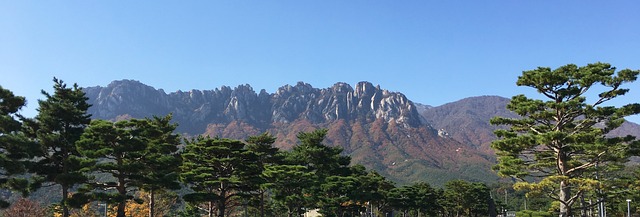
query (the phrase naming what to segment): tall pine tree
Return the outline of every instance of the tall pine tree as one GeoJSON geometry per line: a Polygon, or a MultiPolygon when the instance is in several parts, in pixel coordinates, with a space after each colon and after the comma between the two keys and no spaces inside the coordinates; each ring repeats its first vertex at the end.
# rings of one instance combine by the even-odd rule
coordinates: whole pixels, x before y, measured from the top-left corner
{"type": "MultiPolygon", "coordinates": [[[[4,189],[19,190],[26,193],[27,189],[27,183],[25,179],[18,178],[15,176],[26,172],[26,164],[31,157],[37,152],[38,148],[35,144],[29,141],[22,131],[22,123],[16,119],[19,116],[17,112],[25,105],[25,97],[15,96],[10,90],[4,89],[0,86],[0,188],[4,189]]],[[[0,207],[5,208],[9,205],[8,202],[0,199],[0,207]]]]}
{"type": "Polygon", "coordinates": [[[268,182],[263,185],[273,193],[272,197],[276,204],[287,209],[287,217],[299,216],[303,213],[303,209],[308,202],[309,198],[306,194],[310,193],[307,192],[308,186],[313,184],[317,179],[312,171],[310,173],[307,167],[300,165],[268,165],[262,175],[268,182]]]}
{"type": "Polygon", "coordinates": [[[497,151],[498,163],[495,167],[500,175],[514,177],[522,181],[514,187],[546,195],[560,204],[559,217],[573,216],[572,209],[586,191],[592,191],[603,184],[596,177],[597,172],[623,167],[630,153],[638,150],[638,142],[632,137],[611,137],[607,135],[610,131],[619,127],[624,121],[624,117],[640,113],[640,104],[634,103],[616,107],[606,103],[626,93],[630,90],[622,88],[622,84],[635,81],[639,71],[626,69],[618,71],[607,63],[596,63],[581,67],[571,64],[554,69],[540,67],[534,70],[524,71],[517,81],[517,86],[527,86],[535,89],[547,101],[519,95],[513,97],[507,107],[522,118],[511,118],[497,117],[491,120],[492,124],[508,126],[494,133],[500,138],[492,143],[492,147],[497,151]],[[542,177],[539,179],[525,179],[528,177],[542,177]],[[588,90],[602,91],[594,94],[588,90]]]}
{"type": "Polygon", "coordinates": [[[341,147],[330,147],[324,144],[323,141],[327,133],[327,129],[320,129],[310,132],[300,132],[297,136],[299,143],[296,147],[295,145],[288,156],[287,154],[287,161],[308,167],[311,171],[315,172],[321,182],[327,177],[337,175],[348,175],[350,171],[348,166],[351,159],[350,157],[341,155],[343,150],[341,147]]]}
{"type": "MultiPolygon", "coordinates": [[[[279,149],[273,146],[274,141],[275,142],[276,138],[271,135],[267,133],[262,134],[257,136],[253,136],[249,137],[246,141],[247,142],[246,149],[251,152],[256,156],[256,163],[255,161],[256,168],[260,174],[264,172],[267,166],[272,165],[276,165],[281,163],[283,156],[279,149]]],[[[268,181],[262,176],[254,177],[254,182],[256,186],[256,190],[255,194],[259,197],[257,201],[258,201],[258,208],[260,211],[260,216],[264,217],[264,208],[266,189],[262,187],[268,181]]]]}
{"type": "Polygon", "coordinates": [[[179,177],[179,167],[181,163],[181,158],[178,152],[178,147],[180,144],[180,136],[174,133],[177,126],[176,124],[171,124],[172,115],[168,115],[164,117],[155,117],[145,120],[150,124],[143,133],[143,136],[148,139],[146,148],[140,160],[145,166],[145,171],[142,178],[141,188],[149,192],[149,217],[155,217],[155,197],[157,192],[170,189],[174,190],[180,188],[179,177]]]}
{"type": "Polygon", "coordinates": [[[256,158],[254,154],[246,150],[243,142],[237,140],[233,140],[216,138],[206,138],[200,137],[188,142],[182,155],[183,159],[181,178],[194,193],[187,194],[183,197],[186,201],[194,203],[207,203],[208,217],[214,217],[214,210],[217,210],[216,217],[225,217],[227,210],[228,202],[247,197],[249,191],[255,191],[255,186],[252,180],[259,175],[259,171],[256,167],[255,162],[256,158]]]}
{"type": "Polygon", "coordinates": [[[101,182],[97,180],[89,181],[87,190],[94,190],[90,193],[96,199],[118,204],[117,209],[117,216],[122,217],[126,216],[125,210],[127,202],[135,199],[134,192],[143,186],[154,191],[166,186],[173,185],[172,180],[164,175],[171,176],[172,168],[177,166],[164,161],[174,161],[172,154],[175,152],[175,148],[162,146],[176,146],[174,137],[167,140],[166,136],[173,137],[172,133],[173,127],[168,124],[169,119],[157,119],[134,119],[115,122],[100,120],[93,120],[78,143],[78,148],[82,155],[97,162],[91,169],[92,172],[112,175],[113,181],[101,182]],[[168,159],[157,156],[168,153],[168,159]],[[167,172],[168,174],[157,175],[156,172],[167,172]],[[169,168],[158,168],[166,165],[169,168]],[[110,192],[109,189],[115,189],[115,192],[110,192]],[[159,171],[150,171],[157,168],[159,171]],[[170,144],[164,142],[172,142],[170,144]]]}
{"type": "Polygon", "coordinates": [[[307,187],[307,191],[311,199],[312,204],[307,204],[308,208],[317,208],[321,206],[321,201],[323,194],[321,186],[326,183],[328,178],[333,176],[344,177],[349,175],[350,171],[348,166],[350,162],[350,157],[341,155],[343,149],[339,147],[330,147],[324,144],[323,141],[327,133],[327,129],[319,129],[311,132],[301,132],[297,135],[299,142],[286,156],[285,160],[287,164],[302,165],[317,178],[317,182],[310,183],[307,187]]]}
{"type": "Polygon", "coordinates": [[[34,119],[29,120],[25,120],[28,130],[29,135],[39,143],[41,150],[41,156],[38,157],[33,170],[43,181],[55,184],[61,186],[61,200],[60,204],[63,217],[69,217],[68,203],[69,190],[77,184],[85,182],[88,179],[82,171],[87,165],[86,161],[80,157],[76,147],[76,143],[90,122],[90,115],[86,112],[90,106],[87,102],[87,98],[81,88],[76,84],[69,88],[62,80],[54,78],[54,93],[52,95],[43,90],[42,93],[46,99],[38,101],[39,103],[38,113],[34,119]]]}

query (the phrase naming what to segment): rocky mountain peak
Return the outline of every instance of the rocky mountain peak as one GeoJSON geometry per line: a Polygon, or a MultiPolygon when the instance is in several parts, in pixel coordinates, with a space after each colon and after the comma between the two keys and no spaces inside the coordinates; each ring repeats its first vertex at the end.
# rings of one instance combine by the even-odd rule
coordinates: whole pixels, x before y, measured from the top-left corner
{"type": "Polygon", "coordinates": [[[357,84],[355,88],[355,96],[359,98],[374,96],[372,95],[381,89],[378,87],[380,86],[374,87],[372,83],[363,81],[357,84]]]}
{"type": "Polygon", "coordinates": [[[292,94],[308,94],[314,91],[315,90],[310,84],[302,82],[298,82],[295,86],[288,85],[288,84],[279,88],[275,94],[277,95],[284,96],[292,94]]]}
{"type": "Polygon", "coordinates": [[[348,84],[343,82],[339,82],[335,84],[334,84],[331,89],[334,93],[342,93],[353,92],[353,88],[348,84]]]}
{"type": "MultiPolygon", "coordinates": [[[[324,123],[339,120],[352,121],[361,118],[368,121],[382,119],[387,122],[393,122],[408,126],[419,126],[425,123],[417,111],[415,105],[402,94],[385,90],[368,82],[358,82],[355,89],[347,83],[339,82],[328,88],[321,89],[312,87],[309,83],[299,82],[294,86],[286,85],[281,87],[272,95],[261,89],[259,94],[248,84],[238,86],[234,88],[227,86],[222,86],[213,90],[202,90],[178,91],[168,94],[135,80],[122,80],[113,82],[106,87],[92,87],[84,88],[93,105],[90,111],[96,118],[107,119],[116,119],[120,115],[126,114],[131,117],[144,117],[152,115],[165,115],[172,112],[175,118],[195,123],[201,127],[211,123],[228,123],[234,121],[249,123],[265,127],[271,123],[287,123],[300,119],[306,119],[314,123],[324,123]]],[[[193,129],[189,133],[200,133],[193,129]]]]}
{"type": "Polygon", "coordinates": [[[162,90],[158,90],[154,88],[134,80],[121,80],[110,83],[107,87],[95,87],[83,88],[89,98],[92,105],[90,112],[97,117],[110,117],[117,118],[118,115],[125,114],[136,116],[148,114],[148,112],[159,113],[164,113],[168,112],[169,100],[166,93],[162,90]]]}

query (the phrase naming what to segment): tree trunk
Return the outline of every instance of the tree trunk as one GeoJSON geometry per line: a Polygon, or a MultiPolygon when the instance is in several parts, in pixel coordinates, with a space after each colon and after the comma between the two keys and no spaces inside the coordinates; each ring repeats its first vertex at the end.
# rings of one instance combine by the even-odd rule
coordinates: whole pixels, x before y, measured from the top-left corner
{"type": "Polygon", "coordinates": [[[208,217],[214,217],[214,208],[213,210],[214,206],[213,203],[214,203],[213,201],[209,201],[208,206],[208,217]]]}
{"type": "Polygon", "coordinates": [[[264,196],[265,192],[263,191],[261,191],[260,208],[260,216],[263,217],[264,217],[264,196]]]}
{"type": "MultiPolygon", "coordinates": [[[[127,194],[126,189],[125,178],[123,174],[119,173],[117,176],[118,182],[116,188],[120,197],[121,197],[121,201],[118,202],[117,211],[117,217],[126,217],[126,210],[125,212],[126,206],[126,201],[127,203],[126,196],[127,194]]],[[[117,166],[121,168],[123,164],[123,160],[119,157],[117,159],[117,166]]]]}
{"type": "Polygon", "coordinates": [[[119,183],[117,187],[119,195],[123,197],[123,199],[122,200],[118,202],[117,211],[117,217],[126,217],[126,202],[127,202],[125,198],[126,198],[126,189],[124,185],[124,178],[120,177],[119,180],[120,183],[119,183]]]}
{"type": "MultiPolygon", "coordinates": [[[[560,201],[560,208],[559,217],[567,217],[572,216],[570,200],[571,196],[571,189],[568,185],[566,180],[562,180],[560,183],[560,188],[558,193],[558,197],[560,201]]],[[[568,159],[565,152],[563,152],[561,148],[558,148],[557,156],[557,160],[558,174],[568,177],[567,171],[568,171],[567,167],[568,159]]]]}
{"type": "Polygon", "coordinates": [[[154,217],[155,213],[155,197],[154,190],[151,189],[149,192],[149,217],[154,217]]]}
{"type": "Polygon", "coordinates": [[[62,208],[62,217],[69,217],[69,211],[67,206],[66,203],[68,199],[68,191],[69,187],[65,184],[63,184],[62,187],[62,197],[61,204],[60,204],[62,208]]]}
{"type": "Polygon", "coordinates": [[[568,204],[571,195],[569,194],[571,193],[570,188],[567,184],[565,180],[560,182],[559,199],[561,200],[559,217],[568,217],[572,215],[571,210],[570,204],[568,204]]]}
{"type": "MultiPolygon", "coordinates": [[[[224,202],[225,204],[224,196],[221,197],[223,198],[219,199],[218,198],[217,210],[218,208],[218,213],[217,217],[224,217],[225,215],[226,208],[224,202]]],[[[225,194],[221,194],[223,195],[225,194]]]]}
{"type": "Polygon", "coordinates": [[[117,215],[115,216],[120,217],[126,217],[125,212],[126,206],[126,202],[124,201],[122,201],[118,203],[117,210],[117,215]]]}
{"type": "Polygon", "coordinates": [[[584,195],[581,195],[581,217],[587,217],[587,208],[585,200],[584,195]]]}

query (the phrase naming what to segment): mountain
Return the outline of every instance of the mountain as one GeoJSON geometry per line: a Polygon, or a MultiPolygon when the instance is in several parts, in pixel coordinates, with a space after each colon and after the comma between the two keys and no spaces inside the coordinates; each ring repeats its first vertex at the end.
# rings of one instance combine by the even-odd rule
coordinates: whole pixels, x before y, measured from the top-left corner
{"type": "MultiPolygon", "coordinates": [[[[451,179],[463,179],[473,181],[493,182],[498,179],[491,167],[495,161],[495,155],[489,144],[496,138],[492,132],[499,127],[488,124],[494,116],[518,117],[506,109],[509,99],[497,96],[481,96],[467,98],[436,107],[412,102],[400,93],[388,91],[367,82],[360,82],[353,87],[345,83],[338,83],[328,88],[315,88],[301,81],[294,86],[286,85],[280,88],[274,93],[268,93],[264,90],[257,92],[249,85],[243,85],[233,88],[225,86],[212,90],[193,90],[168,93],[133,80],[114,81],[105,87],[88,87],[84,89],[92,106],[89,111],[94,118],[110,120],[148,117],[154,115],[162,116],[172,112],[175,122],[179,124],[178,131],[187,136],[203,134],[238,139],[268,131],[277,137],[276,146],[286,150],[297,144],[296,133],[321,128],[328,128],[326,144],[344,148],[344,153],[352,156],[353,162],[375,170],[399,183],[409,183],[420,180],[440,185],[451,179]]],[[[629,134],[640,138],[640,125],[627,122],[610,134],[618,136],[629,134]]]]}
{"type": "Polygon", "coordinates": [[[490,155],[494,154],[490,147],[490,143],[496,138],[492,132],[499,127],[490,125],[489,120],[496,116],[501,116],[514,118],[518,116],[506,109],[506,105],[509,103],[509,99],[497,96],[481,96],[467,98],[454,102],[426,109],[421,113],[424,117],[433,127],[462,143],[475,148],[481,152],[490,155]]]}
{"type": "Polygon", "coordinates": [[[224,86],[211,90],[196,90],[167,93],[133,80],[114,81],[105,87],[88,87],[84,89],[92,106],[89,111],[94,118],[112,120],[131,118],[139,118],[172,113],[175,122],[179,124],[178,131],[188,136],[203,134],[230,138],[241,139],[264,132],[269,132],[277,137],[276,146],[287,150],[297,144],[296,136],[299,132],[322,128],[328,128],[327,145],[344,147],[344,153],[350,155],[354,163],[361,164],[382,174],[399,183],[408,183],[420,180],[440,185],[451,179],[464,179],[474,181],[494,182],[498,178],[489,168],[494,163],[490,156],[439,132],[417,110],[434,109],[424,105],[418,106],[406,98],[403,94],[386,90],[367,82],[360,82],[353,87],[345,83],[338,83],[328,88],[315,88],[301,81],[294,86],[286,85],[280,88],[274,93],[267,93],[264,89],[257,93],[250,85],[241,85],[235,88],[224,86]]]}
{"type": "Polygon", "coordinates": [[[640,138],[640,125],[637,124],[632,122],[624,122],[620,127],[616,129],[611,131],[610,134],[612,136],[624,136],[631,135],[637,137],[635,138],[640,138]]]}
{"type": "MultiPolygon", "coordinates": [[[[476,149],[480,152],[495,158],[493,150],[490,147],[490,143],[497,138],[493,133],[498,127],[489,124],[489,120],[495,116],[499,116],[513,118],[517,118],[517,115],[506,109],[506,105],[511,101],[507,98],[496,96],[479,96],[466,98],[461,100],[434,107],[426,106],[420,112],[427,122],[444,134],[460,142],[476,149]]],[[[630,135],[640,137],[640,125],[632,122],[626,122],[620,127],[609,133],[613,136],[623,136],[630,135]]]]}

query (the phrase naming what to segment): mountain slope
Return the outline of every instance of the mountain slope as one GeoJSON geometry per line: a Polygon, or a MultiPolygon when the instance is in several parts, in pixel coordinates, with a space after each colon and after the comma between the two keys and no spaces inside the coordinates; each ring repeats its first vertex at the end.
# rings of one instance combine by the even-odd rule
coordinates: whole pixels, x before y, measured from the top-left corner
{"type": "Polygon", "coordinates": [[[95,118],[113,120],[128,118],[139,118],[172,113],[175,122],[179,123],[179,131],[188,135],[204,134],[239,139],[265,132],[270,132],[278,138],[276,145],[281,148],[288,149],[296,145],[296,133],[326,127],[329,131],[325,142],[329,145],[344,147],[345,153],[350,155],[354,162],[378,171],[396,182],[405,183],[421,180],[440,185],[451,179],[461,179],[490,182],[494,181],[498,178],[489,169],[492,164],[490,158],[476,150],[447,137],[440,136],[418,112],[417,106],[402,94],[385,90],[366,82],[360,82],[354,88],[344,83],[337,83],[331,87],[320,89],[301,82],[294,86],[286,85],[271,94],[263,90],[257,93],[248,85],[241,85],[235,88],[225,86],[212,90],[196,90],[168,93],[132,80],[113,81],[107,87],[90,87],[84,88],[93,106],[89,111],[95,118]]]}
{"type": "MultiPolygon", "coordinates": [[[[493,116],[518,117],[505,108],[510,99],[496,96],[486,96],[472,97],[435,107],[411,102],[402,94],[385,90],[366,82],[360,82],[354,87],[344,83],[337,83],[331,87],[319,89],[300,81],[296,86],[286,85],[278,89],[275,93],[257,92],[249,85],[241,85],[235,88],[225,86],[212,90],[196,90],[168,93],[132,80],[115,81],[104,87],[90,87],[84,88],[93,106],[89,111],[95,118],[111,120],[146,117],[173,113],[175,122],[180,124],[178,131],[188,136],[203,134],[238,139],[268,131],[277,137],[276,145],[285,150],[297,145],[296,133],[326,127],[329,131],[325,142],[329,145],[344,147],[344,153],[350,155],[354,162],[375,170],[395,181],[405,183],[421,180],[439,185],[451,179],[463,179],[475,181],[493,182],[498,178],[490,169],[496,157],[490,147],[491,141],[495,139],[493,132],[498,127],[488,124],[493,116]]],[[[640,136],[640,125],[628,122],[611,134],[640,136]]]]}
{"type": "MultiPolygon", "coordinates": [[[[421,113],[426,120],[442,133],[447,135],[463,144],[465,144],[489,156],[494,156],[493,151],[490,147],[490,143],[497,138],[493,133],[499,126],[493,126],[489,124],[489,120],[496,116],[515,118],[519,116],[506,109],[506,105],[511,101],[507,98],[496,96],[479,96],[467,98],[435,107],[422,106],[421,113]]],[[[632,135],[640,138],[640,125],[630,122],[625,122],[621,127],[611,132],[610,135],[615,136],[621,136],[632,135]]]]}
{"type": "Polygon", "coordinates": [[[498,128],[489,124],[489,120],[493,117],[497,116],[512,117],[518,117],[506,109],[509,99],[496,96],[481,96],[467,98],[458,101],[427,109],[422,112],[422,114],[428,122],[432,124],[434,128],[438,129],[442,132],[446,132],[450,137],[462,143],[479,150],[484,153],[490,154],[493,153],[490,147],[490,143],[496,138],[492,132],[498,128]]]}

